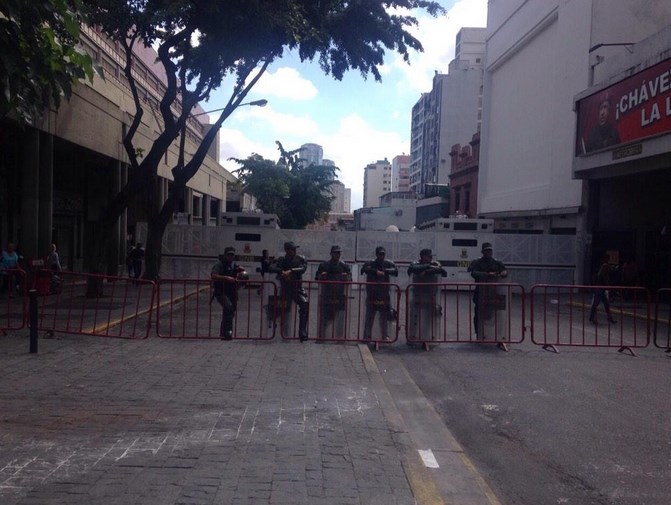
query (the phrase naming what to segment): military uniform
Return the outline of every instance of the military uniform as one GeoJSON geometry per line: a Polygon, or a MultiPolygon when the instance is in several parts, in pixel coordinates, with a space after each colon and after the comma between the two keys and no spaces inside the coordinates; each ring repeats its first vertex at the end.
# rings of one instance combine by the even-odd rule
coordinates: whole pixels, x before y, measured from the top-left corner
{"type": "MultiPolygon", "coordinates": [[[[340,338],[344,338],[344,326],[347,301],[348,286],[341,281],[351,280],[351,267],[333,256],[331,260],[321,263],[319,266],[315,276],[315,280],[322,281],[331,281],[320,286],[320,321],[319,338],[327,338],[327,327],[332,320],[334,323],[334,328],[330,337],[340,338]],[[338,283],[329,283],[338,281],[338,283]]],[[[331,248],[332,257],[335,253],[342,252],[338,245],[331,248]]]]}
{"type": "MultiPolygon", "coordinates": [[[[505,277],[507,273],[505,265],[501,262],[495,259],[490,255],[485,255],[485,251],[492,251],[492,247],[490,243],[485,242],[482,246],[483,256],[475,260],[469,265],[468,270],[476,283],[485,284],[498,277],[505,277]]],[[[495,291],[493,287],[481,286],[476,286],[473,296],[474,310],[474,314],[473,321],[476,335],[479,333],[481,301],[487,298],[488,294],[493,294],[495,291]]]]}
{"type": "Polygon", "coordinates": [[[217,300],[223,309],[223,314],[220,329],[220,336],[222,339],[229,340],[233,338],[233,324],[237,308],[238,294],[238,284],[234,281],[218,279],[213,276],[223,276],[235,279],[244,269],[232,261],[227,261],[226,255],[234,252],[233,248],[226,248],[224,255],[220,255],[220,261],[213,266],[211,273],[213,280],[213,291],[212,298],[217,300]]]}
{"type": "Polygon", "coordinates": [[[381,246],[376,249],[376,259],[366,262],[361,269],[361,273],[366,276],[366,291],[367,295],[366,304],[366,308],[363,339],[370,340],[372,335],[372,329],[376,315],[379,314],[379,321],[382,339],[387,340],[389,319],[393,315],[388,283],[390,282],[390,276],[398,276],[398,269],[394,263],[378,256],[387,252],[381,246]],[[377,275],[381,271],[384,275],[377,275]]]}
{"type": "MultiPolygon", "coordinates": [[[[420,259],[409,266],[408,273],[411,277],[412,286],[410,292],[410,307],[408,335],[408,340],[435,340],[437,331],[436,325],[438,317],[441,313],[441,308],[438,304],[438,283],[441,277],[446,277],[447,273],[438,261],[424,261],[420,259]]],[[[432,257],[431,249],[425,249],[420,252],[420,256],[432,257]]]]}
{"type": "MultiPolygon", "coordinates": [[[[276,273],[280,284],[280,307],[283,307],[282,320],[283,324],[282,329],[282,335],[288,335],[290,317],[288,313],[291,311],[293,301],[298,305],[299,315],[299,337],[302,342],[308,340],[307,328],[309,304],[307,294],[301,283],[302,277],[307,268],[307,261],[305,257],[294,253],[293,255],[286,254],[271,263],[268,269],[269,273],[276,273]],[[285,272],[289,272],[287,276],[282,275],[285,272]]],[[[286,251],[297,247],[291,242],[287,242],[284,247],[286,251]]]]}

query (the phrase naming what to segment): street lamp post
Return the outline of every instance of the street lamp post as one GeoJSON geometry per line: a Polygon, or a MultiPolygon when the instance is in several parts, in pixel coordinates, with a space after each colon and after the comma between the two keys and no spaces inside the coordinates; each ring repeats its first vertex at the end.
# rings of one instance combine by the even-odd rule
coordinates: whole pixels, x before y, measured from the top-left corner
{"type": "MultiPolygon", "coordinates": [[[[235,107],[248,106],[253,106],[264,107],[268,104],[268,100],[264,99],[256,100],[244,103],[240,103],[235,107]]],[[[195,117],[220,111],[224,110],[226,107],[215,109],[195,114],[191,114],[191,117],[195,117]]]]}

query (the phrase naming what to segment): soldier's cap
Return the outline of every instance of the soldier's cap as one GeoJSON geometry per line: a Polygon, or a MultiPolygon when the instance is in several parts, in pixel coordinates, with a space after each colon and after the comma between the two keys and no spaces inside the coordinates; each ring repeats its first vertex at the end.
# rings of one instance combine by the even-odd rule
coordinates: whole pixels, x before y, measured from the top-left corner
{"type": "Polygon", "coordinates": [[[235,254],[235,248],[231,246],[224,248],[224,255],[231,253],[235,254]]]}
{"type": "Polygon", "coordinates": [[[295,249],[296,249],[300,246],[298,246],[292,241],[288,241],[284,243],[284,250],[295,249]]]}
{"type": "Polygon", "coordinates": [[[379,247],[376,247],[375,252],[376,256],[378,254],[386,254],[386,250],[384,247],[380,246],[378,246],[379,247]]]}
{"type": "Polygon", "coordinates": [[[481,252],[483,252],[486,250],[493,250],[492,244],[488,242],[484,242],[482,245],[481,252]]]}
{"type": "Polygon", "coordinates": [[[330,252],[333,253],[340,253],[342,252],[342,248],[338,245],[334,245],[333,247],[332,245],[330,252]]]}
{"type": "Polygon", "coordinates": [[[432,251],[431,249],[427,248],[420,250],[420,256],[433,256],[432,251]]]}

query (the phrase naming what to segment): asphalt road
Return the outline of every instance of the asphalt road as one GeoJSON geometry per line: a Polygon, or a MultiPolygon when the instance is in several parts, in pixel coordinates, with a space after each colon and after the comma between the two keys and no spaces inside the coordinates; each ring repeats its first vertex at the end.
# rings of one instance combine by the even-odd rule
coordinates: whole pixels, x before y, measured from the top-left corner
{"type": "Polygon", "coordinates": [[[597,504],[602,505],[668,505],[671,501],[668,483],[671,479],[671,411],[669,387],[671,376],[671,357],[655,347],[638,350],[639,358],[619,352],[615,349],[561,348],[558,355],[528,343],[511,346],[507,353],[491,345],[471,344],[451,344],[434,347],[430,353],[399,344],[376,353],[375,358],[381,369],[404,366],[503,505],[597,504]]]}

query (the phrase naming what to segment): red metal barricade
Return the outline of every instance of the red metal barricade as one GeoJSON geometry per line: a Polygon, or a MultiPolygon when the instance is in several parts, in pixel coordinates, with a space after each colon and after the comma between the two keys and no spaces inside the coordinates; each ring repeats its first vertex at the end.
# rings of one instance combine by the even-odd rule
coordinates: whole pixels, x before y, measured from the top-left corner
{"type": "Polygon", "coordinates": [[[635,354],[633,349],[648,347],[650,339],[650,295],[645,288],[613,286],[551,285],[534,285],[530,292],[531,304],[531,331],[533,343],[555,351],[557,346],[612,347],[635,354]],[[603,297],[607,297],[610,308],[610,319],[603,306],[603,297]],[[592,311],[595,300],[600,304],[592,311]],[[613,300],[613,293],[617,293],[618,297],[613,300]]]}
{"type": "Polygon", "coordinates": [[[671,288],[663,288],[656,291],[655,306],[654,333],[654,343],[656,347],[666,350],[666,353],[671,353],[671,288]]]}
{"type": "Polygon", "coordinates": [[[0,271],[0,330],[2,332],[22,329],[25,325],[27,317],[27,277],[25,271],[17,269],[5,269],[0,271]]]}
{"type": "Polygon", "coordinates": [[[426,350],[433,343],[475,343],[496,344],[505,350],[508,344],[520,343],[524,340],[525,290],[520,284],[498,283],[423,283],[410,284],[405,291],[405,317],[406,339],[409,344],[422,344],[426,350]]]}
{"type": "MultiPolygon", "coordinates": [[[[217,339],[221,338],[223,307],[213,295],[212,281],[208,279],[160,279],[158,287],[157,333],[160,338],[217,339]]],[[[240,281],[238,285],[238,295],[237,306],[233,320],[233,340],[269,340],[274,338],[276,327],[276,288],[272,282],[240,281]]]]}
{"type": "MultiPolygon", "coordinates": [[[[399,314],[401,291],[396,284],[340,281],[301,281],[309,307],[309,317],[307,323],[307,332],[310,340],[321,342],[366,342],[376,346],[397,341],[399,330],[399,314]]],[[[298,339],[300,331],[300,308],[296,301],[280,293],[278,297],[280,335],[285,339],[298,339]]]]}
{"type": "Polygon", "coordinates": [[[51,280],[49,293],[39,298],[38,317],[38,330],[50,333],[66,333],[119,338],[136,339],[147,338],[150,330],[156,290],[154,282],[144,280],[138,280],[95,274],[78,273],[62,271],[55,275],[47,270],[51,280]]]}

